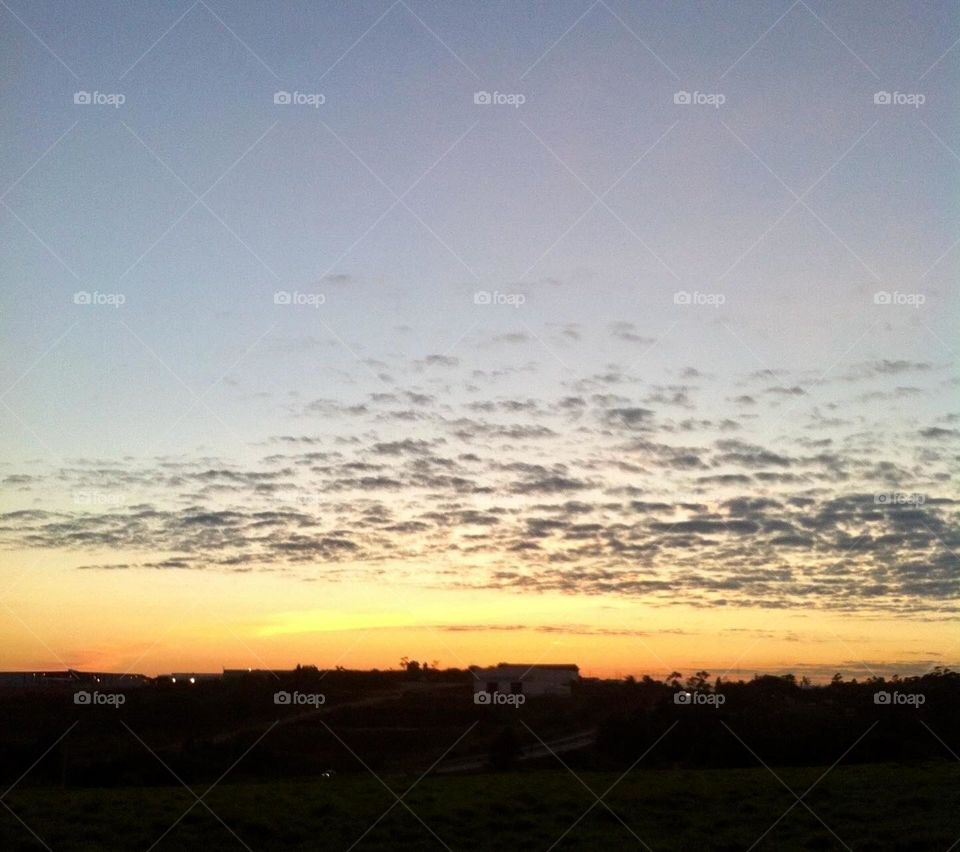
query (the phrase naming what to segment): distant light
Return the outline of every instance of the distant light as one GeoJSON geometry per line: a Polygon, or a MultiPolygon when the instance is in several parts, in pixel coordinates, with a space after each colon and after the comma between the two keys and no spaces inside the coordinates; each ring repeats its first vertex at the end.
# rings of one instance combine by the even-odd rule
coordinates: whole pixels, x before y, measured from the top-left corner
{"type": "Polygon", "coordinates": [[[176,683],[176,679],[175,677],[171,677],[171,683],[176,683]]]}
{"type": "Polygon", "coordinates": [[[190,676],[189,681],[193,685],[196,681],[195,677],[191,677],[190,676]]]}

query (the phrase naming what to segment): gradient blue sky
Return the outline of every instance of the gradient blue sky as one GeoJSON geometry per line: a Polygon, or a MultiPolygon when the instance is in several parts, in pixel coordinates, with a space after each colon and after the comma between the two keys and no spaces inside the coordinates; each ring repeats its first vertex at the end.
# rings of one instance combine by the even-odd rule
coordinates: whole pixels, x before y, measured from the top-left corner
{"type": "MultiPolygon", "coordinates": [[[[955,606],[957,517],[949,479],[956,471],[958,429],[956,351],[960,149],[960,18],[953,3],[472,3],[10,3],[0,8],[4,84],[0,128],[2,263],[0,413],[9,578],[30,589],[27,561],[50,554],[65,577],[82,565],[186,563],[201,570],[228,551],[246,566],[321,582],[359,582],[393,553],[402,583],[456,589],[439,563],[483,557],[464,586],[613,596],[633,604],[658,590],[635,582],[637,570],[674,578],[678,605],[715,603],[718,590],[681,571],[681,548],[728,579],[749,552],[710,537],[709,518],[737,519],[743,499],[772,501],[758,529],[803,525],[784,505],[829,518],[845,500],[852,513],[840,535],[751,551],[770,570],[816,571],[846,557],[858,527],[876,543],[868,566],[873,589],[741,576],[744,607],[801,606],[805,596],[826,595],[828,607],[910,613],[955,606]],[[314,506],[309,565],[270,549],[252,532],[197,538],[188,528],[124,526],[138,505],[207,525],[218,511],[257,511],[257,482],[273,482],[272,505],[314,506]],[[567,541],[607,536],[574,567],[517,556],[546,495],[558,504],[587,497],[597,528],[566,530],[567,541]],[[660,553],[656,511],[631,533],[651,550],[621,550],[626,499],[639,497],[691,526],[689,540],[660,553]],[[393,529],[355,544],[345,569],[343,543],[361,522],[347,510],[357,495],[398,509],[393,529]],[[445,551],[423,518],[469,508],[512,530],[483,536],[466,521],[442,540],[468,538],[445,551]],[[922,517],[872,517],[861,502],[884,492],[926,495],[922,517]],[[341,465],[370,464],[376,456],[419,459],[376,469],[383,483],[347,481],[341,465]],[[248,490],[203,490],[195,477],[226,470],[248,490]],[[324,94],[320,107],[274,104],[277,90],[324,94]],[[74,104],[78,90],[124,94],[123,106],[74,104]],[[481,489],[464,499],[461,485],[415,478],[443,468],[481,489]],[[476,91],[522,94],[522,106],[475,104],[476,91]],[[723,94],[723,106],[674,103],[676,91],[723,94]],[[922,106],[874,103],[876,91],[923,94],[922,106]],[[123,295],[123,306],[74,304],[77,291],[123,295]],[[276,304],[277,290],[324,296],[321,306],[276,304]],[[479,291],[523,296],[522,306],[476,304],[479,291]],[[723,296],[722,305],[678,304],[678,292],[723,296]],[[881,292],[898,294],[917,304],[878,304],[881,292]],[[779,471],[803,469],[794,480],[776,480],[764,457],[779,471]],[[937,583],[913,583],[925,569],[937,583]]],[[[13,609],[39,614],[40,586],[13,609]]],[[[292,515],[283,522],[289,540],[306,521],[292,515]]],[[[132,569],[145,589],[155,574],[132,569]]]]}

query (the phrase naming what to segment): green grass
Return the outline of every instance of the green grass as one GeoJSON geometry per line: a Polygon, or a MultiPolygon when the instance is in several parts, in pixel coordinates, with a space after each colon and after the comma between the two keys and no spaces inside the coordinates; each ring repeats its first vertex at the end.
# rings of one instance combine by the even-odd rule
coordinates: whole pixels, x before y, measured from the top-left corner
{"type": "MultiPolygon", "coordinates": [[[[919,766],[879,765],[835,768],[804,800],[817,816],[798,803],[774,826],[796,799],[766,769],[680,771],[635,769],[603,799],[613,812],[598,804],[572,829],[573,824],[596,800],[578,779],[564,770],[426,778],[403,800],[417,816],[398,804],[359,842],[358,850],[442,850],[431,829],[452,849],[548,849],[562,837],[558,850],[642,848],[631,831],[653,850],[746,850],[770,829],[756,848],[762,850],[844,849],[831,830],[852,850],[946,850],[960,838],[960,763],[919,766]]],[[[366,773],[326,779],[264,783],[221,783],[204,798],[217,817],[199,803],[155,846],[156,850],[243,849],[217,816],[251,849],[348,849],[396,799],[375,779],[366,773]]],[[[147,850],[196,801],[184,788],[71,789],[47,788],[16,789],[3,801],[54,850],[147,850]]],[[[8,810],[0,809],[0,850],[43,849],[8,810]]],[[[799,794],[816,781],[825,769],[777,769],[778,776],[799,794]]],[[[617,774],[584,772],[581,780],[600,795],[617,780],[617,774]]],[[[414,777],[382,776],[399,795],[414,782],[414,777]]]]}

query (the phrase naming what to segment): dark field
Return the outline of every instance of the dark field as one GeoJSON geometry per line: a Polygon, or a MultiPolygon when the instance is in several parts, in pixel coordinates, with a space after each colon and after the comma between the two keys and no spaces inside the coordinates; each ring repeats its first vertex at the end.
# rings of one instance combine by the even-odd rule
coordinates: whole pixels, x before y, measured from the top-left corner
{"type": "Polygon", "coordinates": [[[75,705],[72,691],[10,691],[0,697],[0,791],[0,850],[104,850],[528,849],[779,850],[790,849],[960,850],[959,675],[944,670],[906,681],[835,681],[823,686],[802,686],[790,677],[761,676],[749,682],[707,684],[702,672],[686,680],[690,689],[723,702],[718,706],[683,703],[679,681],[581,681],[569,697],[533,697],[518,709],[474,704],[468,673],[449,670],[412,676],[401,672],[296,672],[280,685],[308,692],[323,690],[327,703],[309,710],[274,704],[274,683],[251,678],[175,689],[152,686],[129,691],[121,708],[75,705]],[[877,703],[878,691],[917,698],[914,702],[877,703]]]}
{"type": "MultiPolygon", "coordinates": [[[[557,770],[424,778],[400,803],[370,774],[253,784],[222,783],[203,798],[215,815],[183,788],[50,789],[15,790],[4,800],[53,850],[73,850],[282,849],[443,849],[565,849],[642,848],[678,850],[822,849],[947,850],[960,840],[960,762],[903,767],[889,764],[835,768],[803,799],[815,816],[766,769],[708,770],[634,770],[619,782],[599,804],[584,784],[600,795],[618,780],[620,773],[577,772],[580,779],[562,769],[557,770]],[[370,828],[391,804],[396,805],[374,828],[370,828]],[[193,802],[195,806],[170,829],[193,802]]],[[[43,849],[8,810],[0,813],[0,848],[7,850],[43,849]]],[[[800,795],[827,770],[813,767],[776,769],[777,776],[800,795]]],[[[417,780],[412,776],[379,776],[400,796],[417,780]]]]}

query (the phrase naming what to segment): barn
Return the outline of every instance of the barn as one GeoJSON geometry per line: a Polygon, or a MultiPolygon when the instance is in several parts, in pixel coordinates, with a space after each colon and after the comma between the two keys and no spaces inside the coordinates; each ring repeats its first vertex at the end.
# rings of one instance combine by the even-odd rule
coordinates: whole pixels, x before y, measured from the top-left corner
{"type": "Polygon", "coordinates": [[[474,693],[499,693],[530,696],[548,695],[567,696],[571,695],[571,685],[579,679],[579,667],[574,664],[520,664],[503,662],[492,668],[472,667],[474,693]]]}

